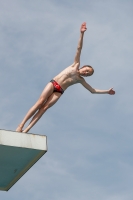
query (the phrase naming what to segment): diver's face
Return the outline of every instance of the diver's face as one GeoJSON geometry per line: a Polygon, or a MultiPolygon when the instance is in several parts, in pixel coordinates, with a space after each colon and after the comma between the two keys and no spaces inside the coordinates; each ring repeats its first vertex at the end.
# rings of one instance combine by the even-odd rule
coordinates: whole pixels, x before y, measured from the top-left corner
{"type": "Polygon", "coordinates": [[[79,71],[81,76],[85,76],[85,77],[93,75],[92,74],[92,69],[86,66],[84,67],[82,67],[79,71]]]}

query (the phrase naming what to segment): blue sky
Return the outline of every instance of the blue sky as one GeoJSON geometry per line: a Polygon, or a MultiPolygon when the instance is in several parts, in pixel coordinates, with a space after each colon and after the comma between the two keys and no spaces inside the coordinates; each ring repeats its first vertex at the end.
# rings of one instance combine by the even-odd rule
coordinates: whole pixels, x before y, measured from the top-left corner
{"type": "Polygon", "coordinates": [[[0,53],[0,82],[1,90],[0,97],[1,101],[0,108],[1,112],[0,119],[0,129],[15,130],[29,109],[37,100],[46,84],[58,73],[73,62],[79,37],[79,31],[81,23],[86,21],[87,25],[87,30],[84,36],[84,43],[81,58],[81,65],[88,64],[92,65],[95,71],[93,76],[85,79],[92,87],[100,89],[108,89],[112,87],[116,90],[116,96],[91,94],[79,84],[73,86],[67,89],[58,102],[52,108],[47,111],[36,125],[31,129],[31,133],[47,135],[48,139],[48,152],[7,192],[0,192],[0,198],[5,200],[9,199],[14,200],[20,199],[33,200],[49,199],[53,200],[78,200],[82,199],[105,200],[133,200],[133,194],[132,190],[133,180],[133,144],[132,122],[133,114],[133,88],[132,90],[133,64],[133,39],[132,41],[133,31],[132,23],[133,17],[133,2],[128,0],[105,0],[83,1],[79,0],[75,1],[41,0],[37,1],[33,0],[5,0],[0,2],[0,42],[1,46],[0,53]]]}

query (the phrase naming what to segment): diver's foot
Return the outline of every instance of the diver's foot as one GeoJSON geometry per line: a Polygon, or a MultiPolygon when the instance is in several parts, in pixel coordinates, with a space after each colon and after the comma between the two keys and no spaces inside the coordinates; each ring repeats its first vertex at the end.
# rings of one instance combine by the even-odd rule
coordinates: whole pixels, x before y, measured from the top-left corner
{"type": "Polygon", "coordinates": [[[30,130],[26,128],[26,129],[21,132],[26,133],[30,130]]]}
{"type": "Polygon", "coordinates": [[[22,132],[23,125],[19,125],[16,130],[16,132],[22,132]]]}

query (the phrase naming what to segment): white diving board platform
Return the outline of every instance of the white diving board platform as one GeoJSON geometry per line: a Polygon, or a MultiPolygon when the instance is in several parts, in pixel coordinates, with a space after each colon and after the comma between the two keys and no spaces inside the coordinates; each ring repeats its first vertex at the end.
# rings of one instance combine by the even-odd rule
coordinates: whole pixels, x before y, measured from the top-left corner
{"type": "Polygon", "coordinates": [[[7,191],[28,171],[47,151],[47,136],[28,133],[22,133],[13,131],[1,130],[0,131],[0,190],[7,191]]]}

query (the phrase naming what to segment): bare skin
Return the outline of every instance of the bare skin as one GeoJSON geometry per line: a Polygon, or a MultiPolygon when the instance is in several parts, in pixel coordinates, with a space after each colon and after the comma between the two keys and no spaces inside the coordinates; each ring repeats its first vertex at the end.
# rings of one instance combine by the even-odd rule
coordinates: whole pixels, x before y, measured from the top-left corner
{"type": "MultiPolygon", "coordinates": [[[[115,92],[112,88],[108,90],[101,90],[92,88],[85,80],[83,77],[84,76],[88,76],[92,75],[93,71],[93,69],[86,66],[83,67],[79,69],[80,65],[80,57],[83,44],[83,39],[84,33],[87,29],[86,27],[86,23],[85,22],[81,25],[80,34],[80,38],[78,44],[77,51],[75,56],[74,63],[65,69],[63,71],[53,78],[61,87],[64,91],[70,86],[74,84],[80,83],[81,84],[88,90],[92,93],[103,94],[108,94],[112,95],[116,93],[115,92]]],[[[51,107],[58,101],[62,94],[57,92],[53,92],[54,88],[53,84],[51,83],[52,82],[48,83],[44,89],[37,102],[33,105],[24,118],[17,128],[16,131],[18,132],[22,132],[27,133],[35,124],[41,117],[46,111],[47,109],[51,107]],[[33,117],[28,126],[22,131],[23,128],[25,124],[31,117],[33,117]]]]}

